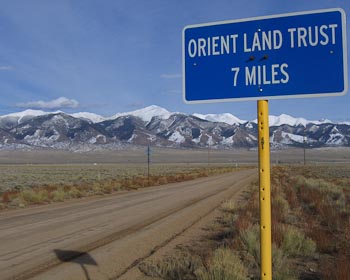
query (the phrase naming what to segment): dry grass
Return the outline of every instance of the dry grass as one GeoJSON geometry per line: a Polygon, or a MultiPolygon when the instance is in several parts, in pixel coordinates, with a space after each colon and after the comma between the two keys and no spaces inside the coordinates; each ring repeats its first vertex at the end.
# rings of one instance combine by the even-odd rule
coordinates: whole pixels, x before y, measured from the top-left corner
{"type": "Polygon", "coordinates": [[[144,168],[134,165],[127,166],[113,165],[103,165],[99,166],[91,165],[76,165],[72,166],[60,165],[45,166],[37,165],[35,166],[16,166],[15,171],[7,166],[0,166],[0,184],[0,209],[23,207],[34,204],[43,204],[53,202],[61,202],[68,199],[75,199],[87,196],[111,194],[116,191],[125,190],[134,190],[145,187],[163,185],[169,183],[180,182],[222,173],[235,171],[240,169],[225,166],[208,168],[207,167],[180,165],[182,166],[169,166],[165,165],[153,167],[151,176],[149,177],[144,175],[144,168]],[[10,184],[14,184],[12,188],[8,187],[10,184]]]}
{"type": "MultiPolygon", "coordinates": [[[[350,258],[350,179],[350,167],[341,167],[338,171],[337,166],[331,167],[290,167],[274,167],[271,178],[272,186],[272,228],[273,250],[273,279],[311,279],[346,279],[350,274],[349,268],[350,258]]],[[[258,185],[256,184],[254,191],[247,195],[245,205],[236,209],[226,202],[223,206],[223,216],[221,220],[225,234],[216,234],[216,237],[222,237],[223,244],[229,244],[234,251],[239,251],[245,266],[249,268],[249,273],[253,279],[258,279],[259,275],[260,254],[259,229],[257,225],[259,217],[258,192],[258,185]]]]}
{"type": "Polygon", "coordinates": [[[171,256],[166,257],[161,261],[147,261],[143,262],[139,265],[139,269],[146,275],[150,277],[154,277],[169,280],[186,280],[196,279],[196,273],[203,265],[199,258],[187,252],[183,251],[176,251],[176,253],[171,256]]]}
{"type": "MultiPolygon", "coordinates": [[[[287,198],[292,210],[298,214],[298,219],[296,225],[301,229],[303,234],[315,242],[320,261],[318,263],[319,271],[314,275],[319,275],[323,279],[346,279],[350,274],[349,268],[350,258],[349,234],[350,228],[350,209],[349,204],[350,186],[349,182],[350,172],[350,167],[345,165],[337,166],[310,166],[301,168],[297,167],[289,167],[289,183],[286,187],[287,198]]],[[[311,249],[313,250],[313,245],[309,243],[311,249]]]]}
{"type": "MultiPolygon", "coordinates": [[[[350,167],[341,166],[338,171],[337,166],[311,166],[305,167],[289,166],[285,167],[277,166],[272,169],[271,181],[272,185],[272,242],[273,280],[312,279],[327,279],[344,280],[349,278],[350,272],[350,167]]],[[[191,270],[193,279],[210,280],[235,279],[259,279],[260,259],[258,182],[256,182],[239,202],[228,200],[221,205],[222,214],[207,243],[207,247],[202,247],[199,254],[194,247],[192,255],[197,260],[200,255],[201,263],[195,271],[191,270]]],[[[192,279],[192,278],[177,278],[181,279],[192,279]]]]}
{"type": "Polygon", "coordinates": [[[196,275],[198,280],[229,280],[233,279],[238,280],[244,280],[248,279],[248,271],[247,269],[241,260],[239,254],[228,248],[222,248],[215,249],[213,256],[209,261],[206,267],[202,267],[196,271],[196,275]]]}
{"type": "Polygon", "coordinates": [[[234,201],[232,200],[228,200],[224,201],[221,205],[221,210],[225,212],[234,213],[234,212],[236,209],[236,205],[234,201]]]}
{"type": "MultiPolygon", "coordinates": [[[[333,177],[318,176],[319,172],[318,168],[274,167],[272,174],[272,201],[273,279],[281,280],[302,279],[347,279],[349,272],[350,211],[349,207],[350,197],[350,188],[345,186],[348,178],[337,176],[336,181],[333,177]]],[[[228,200],[221,205],[222,214],[217,226],[213,231],[207,248],[201,248],[201,254],[196,255],[195,250],[192,256],[200,257],[202,265],[194,272],[196,279],[259,279],[260,258],[258,181],[252,185],[250,190],[239,203],[228,200]],[[231,268],[229,264],[234,264],[235,268],[231,268]]],[[[324,172],[329,175],[333,172],[324,172]]],[[[343,176],[346,172],[342,169],[343,176]]]]}

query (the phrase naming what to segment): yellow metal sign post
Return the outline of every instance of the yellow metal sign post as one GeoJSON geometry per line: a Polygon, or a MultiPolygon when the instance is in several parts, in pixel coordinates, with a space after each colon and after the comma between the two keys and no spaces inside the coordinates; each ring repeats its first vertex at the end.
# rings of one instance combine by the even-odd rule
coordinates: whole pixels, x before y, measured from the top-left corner
{"type": "Polygon", "coordinates": [[[260,274],[262,280],[272,280],[272,256],[271,233],[271,200],[270,177],[270,156],[269,135],[268,100],[258,100],[258,119],[259,159],[259,186],[260,190],[259,194],[260,202],[260,259],[261,263],[260,274]]]}

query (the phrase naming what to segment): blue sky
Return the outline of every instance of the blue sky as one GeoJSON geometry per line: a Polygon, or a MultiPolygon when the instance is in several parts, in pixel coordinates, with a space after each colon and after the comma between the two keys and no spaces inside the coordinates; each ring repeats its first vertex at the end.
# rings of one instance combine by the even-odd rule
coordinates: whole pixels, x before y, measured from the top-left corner
{"type": "MultiPolygon", "coordinates": [[[[44,0],[10,1],[0,0],[0,115],[30,108],[46,110],[62,110],[68,112],[87,111],[107,116],[120,112],[135,110],[153,104],[163,107],[171,111],[178,111],[188,113],[231,113],[242,119],[254,119],[256,115],[256,101],[188,105],[183,103],[182,94],[182,29],[187,25],[214,21],[231,20],[260,16],[328,8],[341,7],[347,14],[347,21],[349,26],[350,0],[295,0],[291,1],[273,0],[173,0],[102,0],[64,0],[48,1],[44,0]]],[[[343,97],[333,97],[302,99],[276,100],[270,101],[270,114],[277,115],[284,113],[311,119],[327,118],[336,121],[350,120],[350,94],[343,97]]],[[[348,45],[350,36],[348,27],[347,33],[348,45]]]]}

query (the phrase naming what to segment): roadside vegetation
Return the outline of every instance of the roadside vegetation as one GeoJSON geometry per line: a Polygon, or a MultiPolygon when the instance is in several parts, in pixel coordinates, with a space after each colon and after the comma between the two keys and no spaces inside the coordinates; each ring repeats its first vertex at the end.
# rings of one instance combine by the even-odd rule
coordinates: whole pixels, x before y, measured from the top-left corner
{"type": "MultiPolygon", "coordinates": [[[[273,280],[311,279],[323,279],[342,280],[349,279],[350,267],[350,166],[275,166],[272,171],[271,181],[272,195],[273,280]]],[[[192,280],[260,279],[259,207],[258,200],[258,182],[255,182],[239,201],[228,200],[222,204],[220,218],[200,246],[186,246],[176,250],[175,254],[158,261],[145,261],[139,266],[141,271],[149,276],[167,280],[174,279],[192,280]]]]}
{"type": "Polygon", "coordinates": [[[109,164],[99,165],[95,164],[85,165],[6,165],[0,166],[0,209],[17,208],[23,208],[30,205],[46,204],[54,202],[61,202],[66,200],[98,195],[105,195],[120,191],[128,191],[151,186],[156,186],[165,184],[185,181],[207,176],[229,172],[240,169],[232,166],[212,166],[209,168],[205,165],[189,165],[185,164],[181,165],[153,165],[150,171],[150,176],[148,177],[145,165],[133,165],[109,164]]]}

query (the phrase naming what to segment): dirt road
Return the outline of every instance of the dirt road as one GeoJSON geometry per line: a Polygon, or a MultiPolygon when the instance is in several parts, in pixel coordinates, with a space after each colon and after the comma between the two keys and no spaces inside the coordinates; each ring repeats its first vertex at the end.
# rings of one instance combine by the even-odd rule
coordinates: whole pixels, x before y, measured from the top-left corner
{"type": "Polygon", "coordinates": [[[0,214],[0,279],[87,279],[117,279],[121,277],[141,261],[185,230],[211,211],[223,200],[228,198],[248,185],[258,173],[255,169],[242,171],[185,182],[156,187],[100,198],[93,198],[21,210],[4,212],[0,214]]]}

